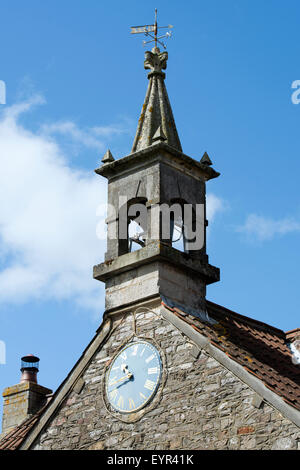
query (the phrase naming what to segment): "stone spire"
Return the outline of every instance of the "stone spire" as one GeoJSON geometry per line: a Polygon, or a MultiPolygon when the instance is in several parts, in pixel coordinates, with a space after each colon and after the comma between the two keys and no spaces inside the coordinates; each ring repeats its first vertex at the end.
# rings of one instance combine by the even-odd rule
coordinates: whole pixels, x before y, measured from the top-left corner
{"type": "Polygon", "coordinates": [[[182,151],[181,144],[178,135],[170,103],[164,81],[165,73],[161,70],[167,68],[168,52],[160,52],[159,48],[155,47],[150,51],[145,52],[144,68],[152,71],[148,74],[149,84],[139,120],[137,130],[132,149],[132,153],[143,149],[150,146],[159,140],[163,140],[169,145],[177,150],[182,151]]]}

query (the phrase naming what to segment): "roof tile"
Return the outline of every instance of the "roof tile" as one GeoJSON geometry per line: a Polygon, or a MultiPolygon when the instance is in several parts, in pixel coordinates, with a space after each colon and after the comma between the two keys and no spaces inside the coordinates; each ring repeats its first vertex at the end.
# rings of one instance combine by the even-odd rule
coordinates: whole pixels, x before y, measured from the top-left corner
{"type": "Polygon", "coordinates": [[[243,316],[211,302],[207,301],[207,307],[208,315],[218,323],[213,325],[190,315],[183,315],[181,310],[166,306],[170,310],[176,315],[189,324],[196,330],[208,338],[211,343],[227,354],[231,359],[240,364],[250,373],[254,375],[259,379],[271,390],[276,393],[300,411],[300,367],[292,363],[290,349],[288,344],[291,339],[300,334],[299,328],[288,333],[256,320],[243,316]]]}

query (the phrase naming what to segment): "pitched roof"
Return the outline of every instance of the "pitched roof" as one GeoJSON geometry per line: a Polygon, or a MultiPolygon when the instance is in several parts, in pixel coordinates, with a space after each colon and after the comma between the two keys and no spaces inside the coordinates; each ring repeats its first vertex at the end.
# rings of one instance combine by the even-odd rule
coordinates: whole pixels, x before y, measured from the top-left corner
{"type": "MultiPolygon", "coordinates": [[[[291,338],[299,329],[287,333],[264,323],[236,313],[207,300],[207,309],[208,315],[197,318],[186,311],[176,307],[172,307],[163,300],[162,305],[174,321],[180,320],[176,326],[180,328],[185,325],[196,334],[196,338],[204,337],[210,345],[220,351],[227,359],[230,370],[231,364],[235,363],[244,370],[244,374],[253,376],[264,386],[271,391],[270,398],[275,396],[282,398],[287,405],[281,402],[278,408],[287,418],[299,423],[300,397],[300,367],[292,363],[289,345],[291,338]],[[291,415],[290,410],[295,410],[297,416],[291,415]]],[[[83,371],[88,365],[95,352],[111,332],[111,323],[107,317],[100,326],[96,335],[66,378],[57,390],[50,402],[37,413],[5,436],[0,442],[0,449],[15,450],[20,448],[23,443],[23,448],[29,448],[59,406],[72,389],[83,371]]]]}
{"type": "Polygon", "coordinates": [[[291,342],[297,339],[300,339],[300,328],[296,328],[296,329],[291,330],[287,332],[286,333],[287,339],[291,341],[291,342]]]}
{"type": "Polygon", "coordinates": [[[44,406],[39,412],[32,416],[28,418],[4,436],[0,441],[0,450],[15,450],[19,449],[19,448],[29,432],[33,428],[35,424],[38,420],[45,408],[44,406]]]}
{"type": "Polygon", "coordinates": [[[209,317],[216,321],[216,323],[203,321],[179,309],[165,305],[165,306],[204,336],[216,347],[222,351],[231,359],[241,365],[250,373],[263,382],[265,386],[281,397],[287,403],[300,411],[300,367],[292,362],[292,356],[289,346],[290,334],[259,321],[241,315],[211,302],[207,301],[207,309],[209,317]]]}

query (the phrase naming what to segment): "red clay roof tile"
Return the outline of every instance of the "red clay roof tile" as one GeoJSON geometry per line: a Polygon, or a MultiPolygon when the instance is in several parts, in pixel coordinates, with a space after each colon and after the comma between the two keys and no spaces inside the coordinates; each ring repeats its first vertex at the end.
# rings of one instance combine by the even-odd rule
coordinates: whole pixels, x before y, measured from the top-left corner
{"type": "Polygon", "coordinates": [[[180,309],[175,309],[163,304],[175,314],[188,323],[196,330],[208,338],[212,344],[220,349],[236,362],[244,366],[247,371],[258,378],[271,390],[279,395],[294,407],[300,410],[300,367],[292,363],[291,352],[288,343],[296,336],[300,336],[300,327],[287,333],[259,321],[243,316],[211,302],[207,301],[207,309],[209,317],[218,322],[214,325],[187,314],[181,315],[180,309]]]}
{"type": "Polygon", "coordinates": [[[0,450],[16,450],[18,449],[29,432],[34,426],[39,419],[41,415],[45,408],[45,405],[39,412],[32,416],[28,418],[22,423],[7,434],[0,440],[0,450]]]}

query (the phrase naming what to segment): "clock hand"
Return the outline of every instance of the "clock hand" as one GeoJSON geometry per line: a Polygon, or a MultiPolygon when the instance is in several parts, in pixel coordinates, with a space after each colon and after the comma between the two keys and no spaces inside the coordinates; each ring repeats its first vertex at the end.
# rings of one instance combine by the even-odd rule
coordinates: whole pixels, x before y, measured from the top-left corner
{"type": "Polygon", "coordinates": [[[127,379],[128,380],[132,378],[133,376],[134,375],[130,372],[128,372],[125,376],[120,378],[121,379],[116,380],[110,384],[110,386],[114,385],[118,383],[127,379]]]}

